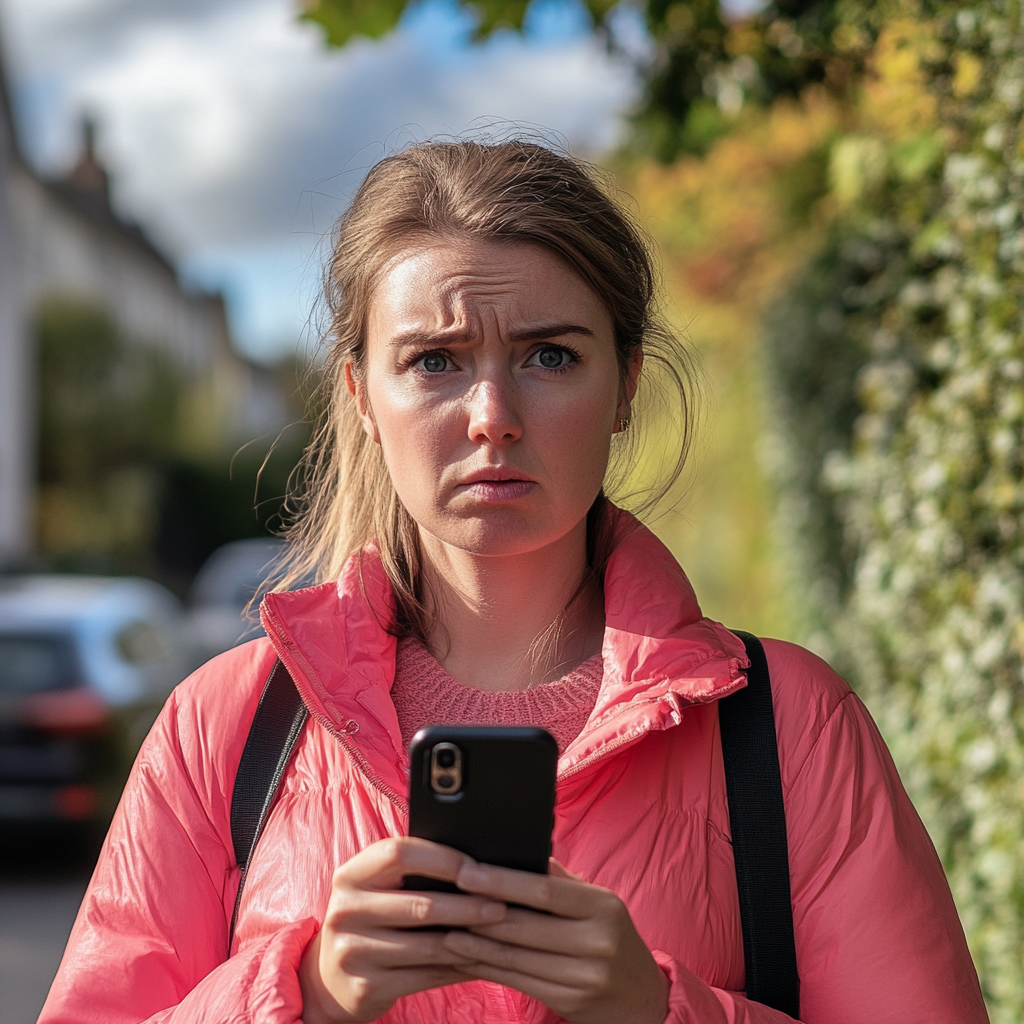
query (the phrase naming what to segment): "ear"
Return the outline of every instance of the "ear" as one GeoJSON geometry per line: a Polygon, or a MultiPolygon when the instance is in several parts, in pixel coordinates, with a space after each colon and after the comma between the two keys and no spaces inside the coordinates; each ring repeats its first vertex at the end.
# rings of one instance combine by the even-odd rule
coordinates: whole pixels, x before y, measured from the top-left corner
{"type": "Polygon", "coordinates": [[[625,375],[622,385],[619,402],[616,412],[616,420],[629,420],[631,405],[637,390],[643,362],[643,350],[638,346],[625,375]]]}
{"type": "Polygon", "coordinates": [[[380,444],[380,436],[367,399],[365,387],[361,379],[353,373],[353,360],[347,360],[344,366],[344,374],[346,386],[355,401],[358,415],[367,436],[375,443],[380,444]]]}

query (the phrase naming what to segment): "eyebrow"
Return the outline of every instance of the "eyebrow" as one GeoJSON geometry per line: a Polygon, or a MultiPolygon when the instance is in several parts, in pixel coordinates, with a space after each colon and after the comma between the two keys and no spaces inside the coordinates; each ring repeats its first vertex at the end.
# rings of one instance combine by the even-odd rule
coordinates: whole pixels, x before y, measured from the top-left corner
{"type": "MultiPolygon", "coordinates": [[[[594,332],[585,326],[569,323],[555,323],[525,328],[521,330],[511,332],[508,337],[513,342],[538,341],[573,334],[594,337],[594,332]]],[[[471,341],[474,335],[468,332],[456,332],[437,334],[413,330],[394,335],[389,344],[394,347],[401,347],[407,345],[437,345],[456,344],[471,341]]]]}
{"type": "Polygon", "coordinates": [[[593,337],[593,331],[584,326],[570,323],[557,323],[549,325],[544,325],[513,332],[508,337],[513,341],[527,341],[542,340],[572,334],[593,337]]]}

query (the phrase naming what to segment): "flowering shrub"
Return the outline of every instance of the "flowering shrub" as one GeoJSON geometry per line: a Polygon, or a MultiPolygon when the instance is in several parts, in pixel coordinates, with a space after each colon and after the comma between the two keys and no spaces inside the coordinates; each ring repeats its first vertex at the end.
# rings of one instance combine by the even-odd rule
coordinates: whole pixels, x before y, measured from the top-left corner
{"type": "Polygon", "coordinates": [[[830,180],[835,211],[828,242],[773,310],[767,334],[774,394],[775,459],[782,486],[781,517],[803,581],[804,632],[851,675],[870,704],[945,864],[995,1024],[1024,1020],[1024,491],[1024,28],[1020,3],[991,0],[977,4],[901,4],[907,20],[891,19],[878,37],[852,123],[831,148],[830,180]]]}

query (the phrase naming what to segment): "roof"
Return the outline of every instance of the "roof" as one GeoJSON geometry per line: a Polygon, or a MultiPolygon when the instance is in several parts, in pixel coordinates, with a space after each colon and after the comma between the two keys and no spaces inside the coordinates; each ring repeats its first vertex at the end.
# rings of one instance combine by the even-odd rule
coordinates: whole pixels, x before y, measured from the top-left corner
{"type": "Polygon", "coordinates": [[[177,280],[177,272],[172,262],[149,238],[138,224],[121,218],[108,204],[101,205],[67,179],[44,179],[33,174],[54,199],[92,222],[116,233],[144,251],[172,276],[177,280]]]}
{"type": "Polygon", "coordinates": [[[45,189],[55,199],[81,216],[114,232],[158,262],[164,269],[177,279],[177,272],[172,262],[150,239],[139,225],[123,218],[111,207],[106,187],[106,171],[98,161],[92,144],[96,127],[87,120],[83,123],[84,145],[80,159],[70,173],[62,179],[49,179],[40,175],[25,158],[20,146],[4,59],[3,35],[0,30],[0,157],[6,149],[10,158],[45,189]]]}
{"type": "Polygon", "coordinates": [[[4,39],[0,32],[0,154],[5,150],[19,162],[23,163],[20,152],[14,121],[13,113],[4,65],[4,39]]]}

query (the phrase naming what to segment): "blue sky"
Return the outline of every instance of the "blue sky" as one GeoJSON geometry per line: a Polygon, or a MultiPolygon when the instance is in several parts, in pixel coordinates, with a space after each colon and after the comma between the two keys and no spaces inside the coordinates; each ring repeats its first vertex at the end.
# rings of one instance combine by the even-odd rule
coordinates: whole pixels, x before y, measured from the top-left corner
{"type": "MultiPolygon", "coordinates": [[[[189,281],[225,291],[239,347],[260,359],[291,351],[301,343],[316,299],[325,235],[370,164],[405,141],[507,121],[555,133],[584,155],[596,155],[615,143],[623,114],[634,100],[637,84],[627,63],[609,56],[572,0],[538,0],[524,39],[504,33],[482,46],[468,45],[469,24],[449,0],[425,0],[394,36],[379,42],[359,40],[342,51],[327,51],[314,27],[295,22],[296,0],[0,0],[6,59],[24,146],[35,165],[50,173],[68,165],[76,153],[78,120],[86,110],[98,118],[100,153],[114,174],[116,204],[175,256],[189,281]]],[[[621,14],[622,37],[644,45],[636,19],[621,14]]]]}

